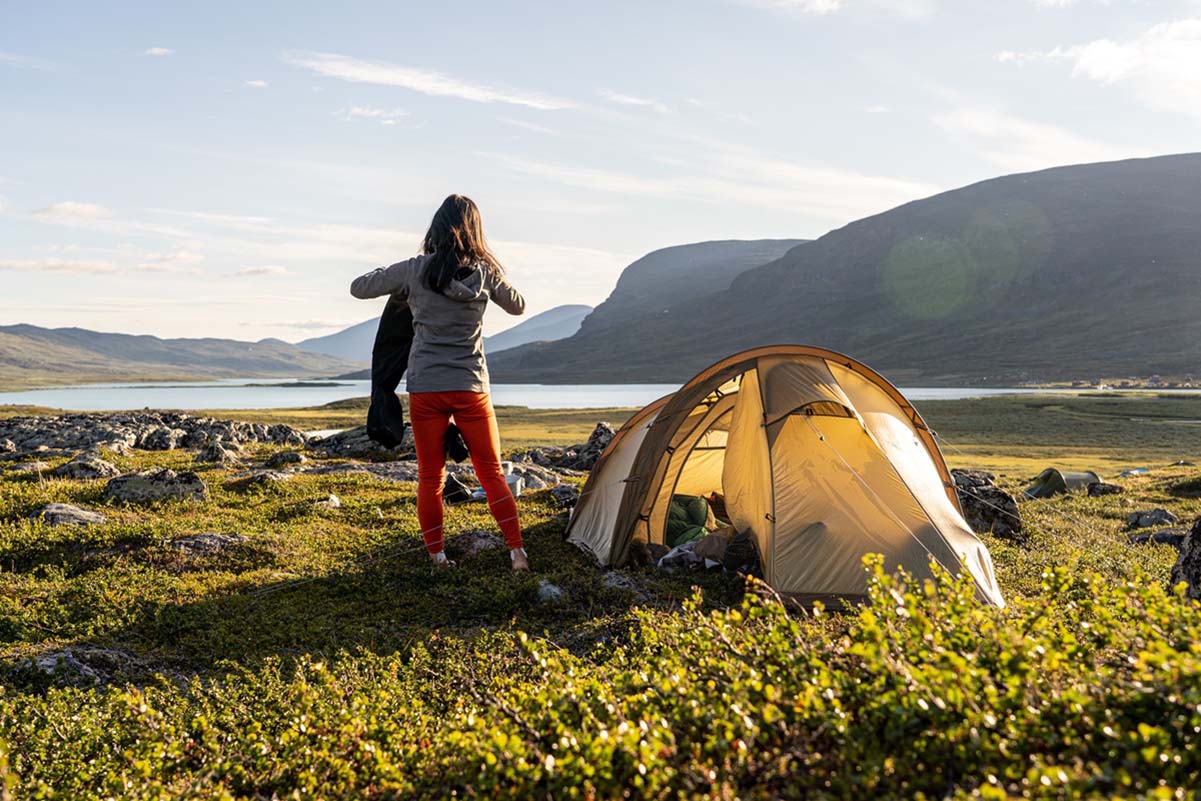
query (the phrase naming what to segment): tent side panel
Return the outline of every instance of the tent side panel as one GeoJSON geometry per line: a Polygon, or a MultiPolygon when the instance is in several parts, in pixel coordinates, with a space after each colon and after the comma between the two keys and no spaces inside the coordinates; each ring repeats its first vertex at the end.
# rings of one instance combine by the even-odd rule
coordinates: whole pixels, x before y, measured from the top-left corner
{"type": "Polygon", "coordinates": [[[933,456],[904,411],[880,388],[860,375],[834,364],[831,368],[878,446],[894,468],[936,529],[935,536],[940,537],[953,552],[954,561],[939,560],[952,572],[958,572],[961,562],[971,573],[985,599],[996,605],[1004,605],[989,553],[970,528],[955,504],[949,499],[944,481],[933,456]]]}
{"type": "Polygon", "coordinates": [[[722,477],[722,484],[726,506],[731,522],[738,531],[750,531],[755,538],[764,560],[765,581],[774,587],[771,552],[772,477],[766,430],[764,426],[764,411],[757,370],[749,370],[743,377],[742,386],[734,406],[729,431],[722,477]]]}
{"type": "Polygon", "coordinates": [[[615,449],[608,453],[595,470],[585,490],[588,494],[581,496],[574,510],[570,524],[568,541],[592,552],[603,566],[611,565],[616,554],[615,543],[619,512],[624,494],[629,485],[625,482],[654,417],[625,436],[615,449]]]}
{"type": "Polygon", "coordinates": [[[888,570],[903,568],[918,578],[930,577],[929,562],[931,555],[953,570],[958,562],[883,453],[855,418],[794,416],[784,420],[771,448],[776,497],[775,588],[782,593],[865,595],[867,586],[861,558],[868,553],[882,553],[888,570]]]}

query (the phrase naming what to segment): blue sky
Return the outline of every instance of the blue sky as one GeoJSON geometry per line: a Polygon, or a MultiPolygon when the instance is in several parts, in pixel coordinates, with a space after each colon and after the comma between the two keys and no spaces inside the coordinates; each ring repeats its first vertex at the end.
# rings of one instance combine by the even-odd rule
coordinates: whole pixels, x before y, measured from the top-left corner
{"type": "MultiPolygon", "coordinates": [[[[348,281],[363,270],[411,256],[435,206],[450,192],[470,194],[481,206],[488,236],[533,310],[603,300],[626,263],[655,248],[706,239],[813,236],[906,201],[996,175],[1059,165],[1201,149],[1201,2],[1194,0],[643,0],[639,2],[278,3],[68,3],[43,1],[0,5],[0,321],[176,336],[303,339],[367,319],[380,305],[350,299],[348,281]]],[[[495,310],[486,323],[493,332],[514,322],[495,310]]]]}

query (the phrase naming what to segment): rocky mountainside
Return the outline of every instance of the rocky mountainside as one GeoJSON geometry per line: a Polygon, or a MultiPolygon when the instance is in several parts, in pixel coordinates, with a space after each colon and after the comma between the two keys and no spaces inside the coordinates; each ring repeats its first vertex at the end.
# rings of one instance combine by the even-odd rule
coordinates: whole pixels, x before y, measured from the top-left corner
{"type": "Polygon", "coordinates": [[[6,388],[16,385],[66,383],[85,381],[167,379],[213,377],[291,377],[329,375],[345,371],[357,363],[304,350],[275,339],[250,342],[213,338],[193,339],[163,339],[158,337],[105,333],[76,328],[48,329],[30,325],[0,326],[0,383],[6,388]]]}
{"type": "MultiPolygon", "coordinates": [[[[814,344],[850,353],[907,384],[1006,383],[1023,380],[1154,374],[1184,375],[1201,371],[1201,172],[1201,155],[1192,154],[1057,168],[990,180],[911,203],[848,225],[737,276],[729,286],[697,298],[661,298],[657,312],[626,316],[622,325],[595,332],[588,320],[578,335],[549,346],[533,345],[511,351],[491,363],[495,379],[513,381],[683,381],[715,359],[748,347],[777,342],[814,344]]],[[[620,286],[592,318],[622,295],[620,286]]]]}
{"type": "Polygon", "coordinates": [[[584,380],[602,382],[657,380],[653,375],[626,370],[622,352],[604,352],[618,343],[625,343],[650,320],[655,320],[675,309],[685,309],[707,297],[724,293],[739,274],[778,259],[795,248],[805,246],[804,240],[782,239],[778,240],[724,240],[681,245],[654,251],[634,262],[624,270],[610,296],[587,317],[575,335],[554,343],[534,343],[491,357],[489,363],[494,375],[502,380],[524,380],[525,376],[540,376],[538,380],[569,381],[585,376],[584,380]],[[596,370],[589,362],[599,358],[605,367],[596,370]]]}

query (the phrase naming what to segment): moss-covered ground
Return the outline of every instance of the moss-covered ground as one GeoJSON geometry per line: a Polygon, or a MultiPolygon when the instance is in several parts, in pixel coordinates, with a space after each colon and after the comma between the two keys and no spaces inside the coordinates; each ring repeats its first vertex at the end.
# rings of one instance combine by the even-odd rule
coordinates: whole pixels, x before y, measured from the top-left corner
{"type": "MultiPolygon", "coordinates": [[[[1167,587],[1173,548],[1126,545],[1125,518],[1132,510],[1163,506],[1189,522],[1201,514],[1201,470],[1175,465],[1119,481],[1127,492],[1102,498],[1062,497],[1022,505],[1032,541],[1022,548],[984,534],[1010,606],[1002,611],[978,606],[969,588],[950,581],[915,586],[878,574],[871,606],[844,615],[806,613],[717,575],[629,571],[628,586],[616,586],[560,537],[564,520],[547,493],[529,493],[519,500],[535,573],[512,576],[503,549],[463,555],[454,571],[433,571],[419,547],[412,486],[356,475],[311,475],[241,492],[226,488],[231,469],[200,467],[213,496],[207,502],[125,507],[102,502],[103,481],[72,481],[0,471],[0,787],[19,798],[547,798],[1190,797],[1201,784],[1201,607],[1167,587]],[[56,500],[103,511],[109,521],[89,528],[52,528],[25,519],[34,508],[56,500]],[[171,540],[200,532],[241,533],[247,541],[211,556],[186,556],[171,540]],[[64,667],[54,676],[30,667],[30,660],[68,651],[95,669],[102,684],[64,667]],[[544,579],[566,591],[560,602],[538,601],[544,579]],[[342,503],[336,510],[315,503],[333,493],[342,503]]],[[[1201,459],[1198,401],[1147,398],[995,399],[920,404],[931,425],[962,450],[946,453],[953,466],[992,466],[1011,487],[1050,463],[1099,469],[1110,479],[1119,467],[1201,459]]],[[[505,446],[581,440],[599,418],[620,422],[625,412],[503,411],[505,446]]],[[[361,408],[226,414],[321,429],[359,421],[361,408]]],[[[111,458],[120,468],[191,467],[191,453],[139,453],[111,458]]],[[[448,509],[447,532],[493,528],[480,505],[448,509]]],[[[265,446],[244,455],[253,464],[276,450],[265,446]]]]}

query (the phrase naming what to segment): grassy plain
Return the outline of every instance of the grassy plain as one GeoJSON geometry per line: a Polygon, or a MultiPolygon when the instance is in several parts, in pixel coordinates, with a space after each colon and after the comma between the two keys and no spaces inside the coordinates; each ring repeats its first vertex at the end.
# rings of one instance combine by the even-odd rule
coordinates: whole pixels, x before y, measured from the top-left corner
{"type": "MultiPolygon", "coordinates": [[[[898,585],[880,575],[871,606],[853,614],[812,616],[763,598],[718,575],[624,571],[614,583],[560,537],[564,521],[546,492],[523,495],[520,506],[535,574],[511,576],[503,549],[469,554],[452,538],[453,571],[432,571],[420,547],[412,487],[354,474],[300,474],[288,481],[242,491],[228,485],[235,469],[199,466],[212,494],[208,501],[135,507],[103,502],[103,481],[62,480],[0,468],[0,781],[18,797],[107,798],[501,797],[506,798],[1047,797],[1105,796],[1183,798],[1201,782],[1201,607],[1167,590],[1173,548],[1126,545],[1125,518],[1134,509],[1164,506],[1188,522],[1201,515],[1201,470],[1176,465],[1124,480],[1122,496],[1063,497],[1022,504],[1032,541],[1023,547],[985,534],[1009,608],[981,609],[966,585],[898,585]],[[87,528],[52,528],[25,519],[39,505],[57,500],[100,510],[109,521],[87,528]],[[173,541],[200,532],[237,533],[248,539],[217,555],[187,555],[173,541]],[[31,668],[29,660],[67,653],[98,672],[100,685],[64,666],[54,677],[31,668]],[[543,579],[565,591],[560,601],[538,600],[543,579]],[[334,493],[342,504],[336,510],[314,503],[334,493]]],[[[947,453],[952,464],[994,466],[1014,486],[1048,462],[1104,469],[1201,457],[1201,401],[1147,398],[1005,398],[920,404],[930,424],[967,453],[947,453]]],[[[506,409],[501,412],[506,446],[582,440],[598,419],[621,422],[623,410],[564,412],[506,409]]],[[[341,427],[362,420],[360,403],[332,409],[220,414],[312,428],[341,427]]],[[[192,454],[176,451],[110,457],[123,470],[156,466],[193,470],[192,454]]],[[[493,528],[481,505],[449,508],[447,533],[493,528]]],[[[256,465],[277,449],[262,446],[243,455],[256,465]]]]}

